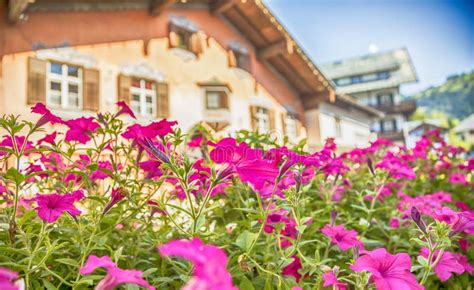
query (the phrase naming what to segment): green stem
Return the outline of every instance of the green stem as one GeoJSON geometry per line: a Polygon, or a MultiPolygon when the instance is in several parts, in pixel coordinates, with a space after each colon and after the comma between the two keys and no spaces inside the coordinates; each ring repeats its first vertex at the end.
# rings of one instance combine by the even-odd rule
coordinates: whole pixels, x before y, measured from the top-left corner
{"type": "Polygon", "coordinates": [[[33,262],[34,259],[44,238],[45,228],[46,230],[46,225],[43,221],[41,229],[38,235],[38,239],[36,244],[32,252],[30,252],[30,255],[28,263],[27,270],[25,275],[25,279],[26,287],[30,286],[29,285],[29,281],[31,270],[31,269],[33,262]]]}

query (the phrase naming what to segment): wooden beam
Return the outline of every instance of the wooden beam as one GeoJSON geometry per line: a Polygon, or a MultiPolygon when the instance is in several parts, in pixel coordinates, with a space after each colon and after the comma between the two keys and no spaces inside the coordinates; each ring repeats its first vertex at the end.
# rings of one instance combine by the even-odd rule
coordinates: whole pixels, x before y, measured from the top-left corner
{"type": "Polygon", "coordinates": [[[222,13],[228,10],[234,6],[238,1],[236,0],[213,0],[210,4],[210,9],[211,13],[216,14],[222,13]]]}
{"type": "Polygon", "coordinates": [[[15,23],[19,20],[20,20],[21,15],[25,12],[29,3],[35,1],[25,0],[10,0],[8,6],[9,4],[8,11],[8,21],[11,23],[15,23]]]}
{"type": "Polygon", "coordinates": [[[149,5],[149,11],[150,15],[155,16],[159,15],[167,6],[171,5],[174,1],[175,0],[150,0],[149,5]]]}
{"type": "Polygon", "coordinates": [[[293,49],[294,47],[292,43],[286,39],[285,39],[269,45],[258,50],[258,57],[265,60],[266,59],[270,58],[279,54],[287,53],[291,54],[293,53],[293,49]]]}
{"type": "Polygon", "coordinates": [[[318,108],[321,103],[326,101],[331,98],[330,97],[330,93],[326,91],[321,92],[306,94],[301,94],[300,97],[303,103],[305,110],[318,108]]]}

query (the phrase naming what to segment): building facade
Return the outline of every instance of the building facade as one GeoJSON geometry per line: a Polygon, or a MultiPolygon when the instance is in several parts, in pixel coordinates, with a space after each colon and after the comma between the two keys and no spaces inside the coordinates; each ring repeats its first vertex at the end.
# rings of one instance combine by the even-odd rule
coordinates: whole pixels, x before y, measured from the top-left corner
{"type": "Polygon", "coordinates": [[[412,113],[416,110],[416,101],[403,99],[400,93],[400,86],[403,84],[417,81],[417,76],[407,49],[403,48],[380,53],[346,59],[326,64],[321,66],[326,75],[331,78],[336,86],[339,93],[349,94],[357,99],[363,104],[371,106],[385,113],[385,117],[373,123],[372,130],[377,133],[382,137],[403,143],[405,142],[403,132],[404,124],[412,113]]]}
{"type": "Polygon", "coordinates": [[[332,109],[342,111],[345,123],[365,124],[368,134],[370,121],[379,113],[362,106],[337,100],[335,89],[267,8],[259,1],[210,0],[168,1],[140,0],[121,1],[115,0],[100,1],[20,0],[1,4],[0,11],[6,16],[0,23],[0,114],[9,113],[27,115],[32,104],[43,102],[55,113],[65,119],[94,114],[98,111],[112,111],[116,101],[126,101],[139,117],[140,122],[163,118],[177,120],[185,131],[201,121],[218,131],[231,132],[241,129],[287,134],[293,142],[306,137],[310,146],[318,147],[327,135],[325,121],[321,116],[332,109]]]}

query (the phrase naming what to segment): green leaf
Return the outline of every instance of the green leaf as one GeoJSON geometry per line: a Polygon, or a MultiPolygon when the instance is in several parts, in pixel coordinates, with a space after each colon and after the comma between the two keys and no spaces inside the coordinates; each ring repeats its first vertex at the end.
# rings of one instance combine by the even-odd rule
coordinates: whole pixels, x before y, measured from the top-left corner
{"type": "Polygon", "coordinates": [[[44,288],[50,290],[57,290],[57,288],[47,280],[46,279],[42,279],[43,285],[44,288]]]}
{"type": "Polygon", "coordinates": [[[6,173],[5,177],[13,181],[18,185],[25,180],[25,178],[16,168],[12,167],[6,172],[6,173]]]}
{"type": "Polygon", "coordinates": [[[251,233],[248,231],[243,231],[237,238],[235,244],[241,248],[242,249],[246,251],[249,249],[253,241],[255,240],[256,236],[255,234],[251,233]]]}
{"type": "Polygon", "coordinates": [[[241,281],[239,285],[239,289],[244,290],[255,290],[254,286],[248,278],[244,276],[241,281]]]}
{"type": "Polygon", "coordinates": [[[68,265],[73,266],[77,268],[79,268],[79,266],[78,262],[72,259],[66,258],[58,258],[60,259],[55,259],[56,262],[60,262],[59,263],[68,265]]]}
{"type": "Polygon", "coordinates": [[[418,263],[423,266],[423,267],[428,266],[428,260],[422,256],[418,256],[417,259],[418,263]]]}
{"type": "Polygon", "coordinates": [[[159,269],[157,268],[151,268],[147,269],[146,271],[144,271],[142,275],[146,278],[146,277],[155,272],[159,269]]]}

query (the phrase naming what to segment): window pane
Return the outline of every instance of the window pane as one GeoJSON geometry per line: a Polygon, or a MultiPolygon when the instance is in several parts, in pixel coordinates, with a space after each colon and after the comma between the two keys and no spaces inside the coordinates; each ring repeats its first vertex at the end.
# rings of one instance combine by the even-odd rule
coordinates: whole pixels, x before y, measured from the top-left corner
{"type": "Polygon", "coordinates": [[[51,62],[50,65],[50,72],[53,73],[58,74],[62,74],[62,65],[58,63],[51,62]]]}
{"type": "Polygon", "coordinates": [[[133,94],[132,97],[132,101],[136,101],[136,102],[140,103],[140,96],[136,94],[133,94]]]}
{"type": "Polygon", "coordinates": [[[50,84],[51,90],[56,91],[61,91],[61,83],[53,81],[51,81],[50,84]]]}
{"type": "Polygon", "coordinates": [[[145,81],[145,88],[149,90],[153,89],[153,82],[147,81],[145,81]]]}
{"type": "Polygon", "coordinates": [[[131,107],[134,112],[139,113],[140,113],[140,102],[138,101],[139,102],[135,101],[132,101],[131,103],[131,107]]]}
{"type": "Polygon", "coordinates": [[[49,105],[56,106],[60,106],[61,104],[61,95],[53,92],[50,95],[49,101],[50,101],[49,105]]]}
{"type": "Polygon", "coordinates": [[[140,80],[138,79],[133,79],[132,82],[132,87],[135,87],[140,88],[140,80]]]}
{"type": "Polygon", "coordinates": [[[210,91],[212,92],[207,92],[207,108],[211,109],[215,109],[219,108],[219,92],[214,92],[210,91]]]}
{"type": "Polygon", "coordinates": [[[79,107],[79,98],[77,94],[69,94],[68,99],[68,103],[69,107],[79,107]]]}
{"type": "Polygon", "coordinates": [[[153,102],[153,97],[149,95],[147,95],[146,98],[146,103],[148,104],[152,104],[153,102]]]}
{"type": "Polygon", "coordinates": [[[147,105],[146,108],[146,114],[149,115],[153,115],[153,106],[147,105]]]}
{"type": "Polygon", "coordinates": [[[79,68],[74,66],[68,66],[68,74],[69,76],[78,77],[79,75],[79,68]]]}
{"type": "Polygon", "coordinates": [[[69,84],[68,87],[68,92],[71,93],[78,94],[78,85],[74,84],[69,84]]]}

